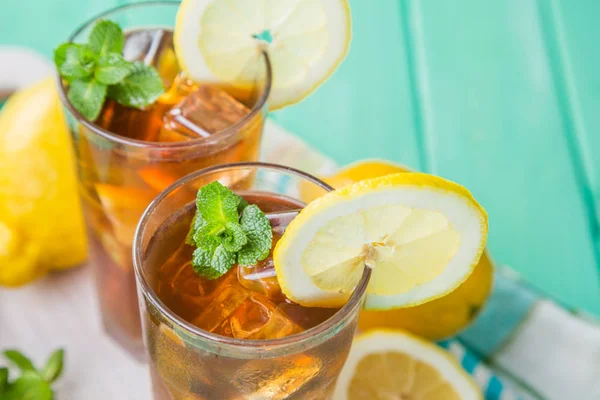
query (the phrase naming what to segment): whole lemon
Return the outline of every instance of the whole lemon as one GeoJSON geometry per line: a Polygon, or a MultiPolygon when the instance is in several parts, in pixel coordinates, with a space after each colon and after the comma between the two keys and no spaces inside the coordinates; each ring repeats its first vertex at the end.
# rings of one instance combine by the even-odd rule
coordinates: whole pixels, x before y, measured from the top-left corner
{"type": "Polygon", "coordinates": [[[61,107],[54,79],[49,78],[17,92],[8,101],[0,113],[0,285],[11,286],[23,285],[53,270],[68,268],[82,263],[86,256],[86,240],[83,218],[78,193],[73,150],[68,129],[61,107]]]}
{"type": "Polygon", "coordinates": [[[488,254],[484,252],[478,264],[465,282],[452,292],[442,297],[415,307],[402,308],[385,311],[362,311],[359,318],[358,328],[365,331],[378,328],[385,328],[404,329],[422,337],[432,340],[440,340],[453,336],[471,324],[483,308],[492,288],[493,276],[493,265],[488,254]]]}

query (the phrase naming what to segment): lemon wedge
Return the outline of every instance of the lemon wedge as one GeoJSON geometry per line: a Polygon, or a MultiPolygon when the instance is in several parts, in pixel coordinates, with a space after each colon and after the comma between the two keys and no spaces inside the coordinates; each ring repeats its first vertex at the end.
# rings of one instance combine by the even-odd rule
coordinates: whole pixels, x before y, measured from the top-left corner
{"type": "Polygon", "coordinates": [[[270,57],[273,73],[273,80],[269,102],[271,110],[298,102],[310,93],[333,73],[348,51],[351,35],[349,6],[346,0],[265,0],[257,1],[235,0],[184,0],[179,8],[174,34],[174,45],[179,64],[188,77],[198,82],[225,82],[241,87],[252,86],[264,68],[263,51],[267,51],[270,57]]]}
{"type": "Polygon", "coordinates": [[[418,305],[449,293],[466,280],[478,262],[483,251],[487,235],[487,214],[464,187],[439,177],[418,173],[399,173],[362,181],[331,192],[309,203],[289,225],[274,251],[274,264],[282,290],[290,300],[305,306],[340,307],[346,302],[362,276],[365,265],[372,269],[365,305],[366,309],[388,309],[418,305]]]}
{"type": "Polygon", "coordinates": [[[347,361],[340,375],[333,398],[335,400],[348,400],[367,399],[371,400],[398,399],[448,400],[479,400],[483,398],[481,391],[474,381],[448,352],[435,345],[401,331],[391,331],[381,330],[360,335],[355,339],[347,361]]]}

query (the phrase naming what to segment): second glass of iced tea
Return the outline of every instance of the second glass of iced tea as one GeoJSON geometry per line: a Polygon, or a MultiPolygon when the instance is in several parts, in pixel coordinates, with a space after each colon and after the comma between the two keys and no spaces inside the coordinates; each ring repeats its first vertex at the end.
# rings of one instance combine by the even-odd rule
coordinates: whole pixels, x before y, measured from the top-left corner
{"type": "Polygon", "coordinates": [[[85,24],[69,38],[74,42],[84,41],[97,20],[106,19],[119,23],[125,33],[124,57],[129,60],[141,60],[157,68],[167,90],[156,103],[142,110],[128,108],[108,100],[96,122],[84,119],[67,100],[65,83],[60,81],[59,90],[74,141],[79,173],[81,193],[89,235],[90,261],[95,271],[99,300],[104,326],[108,333],[135,356],[144,356],[131,253],[135,227],[145,208],[158,193],[186,174],[208,166],[239,161],[257,160],[271,78],[268,56],[264,54],[264,69],[257,72],[255,85],[244,90],[235,90],[225,84],[205,84],[188,81],[179,71],[172,44],[172,28],[180,2],[149,2],[120,7],[102,14],[85,24]]]}
{"type": "Polygon", "coordinates": [[[193,248],[184,243],[196,209],[195,201],[198,188],[217,180],[251,204],[256,204],[269,218],[273,232],[273,247],[283,233],[287,225],[304,205],[301,193],[324,194],[332,188],[312,176],[290,168],[262,163],[242,163],[209,168],[185,177],[163,192],[153,201],[141,219],[134,243],[134,263],[140,296],[145,343],[149,354],[154,400],[247,399],[326,399],[330,396],[350,348],[369,277],[368,269],[347,303],[340,309],[303,307],[287,299],[280,289],[271,256],[251,266],[234,265],[226,274],[215,280],[204,279],[195,273],[191,264],[193,248]]]}

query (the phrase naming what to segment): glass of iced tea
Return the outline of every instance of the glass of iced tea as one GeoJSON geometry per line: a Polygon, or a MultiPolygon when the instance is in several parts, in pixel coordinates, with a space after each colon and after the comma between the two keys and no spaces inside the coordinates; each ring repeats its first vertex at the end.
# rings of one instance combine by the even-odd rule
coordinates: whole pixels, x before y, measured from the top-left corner
{"type": "Polygon", "coordinates": [[[214,280],[203,278],[194,271],[191,261],[194,248],[185,243],[196,208],[195,200],[198,189],[217,180],[251,204],[255,204],[266,213],[271,225],[274,246],[289,223],[305,205],[300,199],[300,193],[308,190],[323,194],[331,189],[328,185],[305,173],[286,167],[262,163],[237,163],[198,171],[180,180],[159,195],[146,210],[139,224],[134,243],[134,265],[138,285],[145,343],[149,354],[154,400],[231,399],[325,399],[330,396],[351,345],[370,272],[366,269],[361,281],[347,303],[340,309],[303,307],[287,299],[280,289],[273,264],[272,253],[264,260],[250,266],[235,265],[224,275],[214,280]]]}
{"type": "Polygon", "coordinates": [[[67,96],[68,84],[59,80],[59,90],[75,145],[82,198],[89,233],[90,261],[94,268],[103,324],[108,333],[135,356],[144,355],[131,252],[135,227],[145,208],[156,195],[181,177],[199,169],[218,164],[257,160],[271,80],[270,63],[265,53],[263,70],[257,72],[254,85],[244,90],[235,89],[226,83],[206,84],[189,81],[180,71],[173,49],[173,25],[180,2],[148,2],[119,7],[99,15],[83,25],[69,39],[73,42],[84,42],[94,24],[101,19],[113,20],[123,28],[125,35],[123,55],[127,60],[139,60],[156,67],[167,90],[155,103],[141,110],[129,108],[110,100],[105,103],[98,119],[93,122],[85,119],[70,103],[67,96]]]}

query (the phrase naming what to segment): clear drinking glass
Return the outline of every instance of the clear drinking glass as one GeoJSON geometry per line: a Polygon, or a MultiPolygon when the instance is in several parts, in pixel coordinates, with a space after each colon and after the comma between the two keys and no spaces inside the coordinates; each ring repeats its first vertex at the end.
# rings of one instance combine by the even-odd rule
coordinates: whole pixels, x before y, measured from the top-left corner
{"type": "MultiPolygon", "coordinates": [[[[288,208],[297,209],[303,207],[304,194],[321,195],[332,189],[328,185],[305,173],[286,167],[262,163],[240,163],[213,167],[193,173],[175,183],[153,200],[140,221],[134,242],[134,265],[138,287],[145,344],[149,354],[154,400],[229,399],[325,399],[332,395],[334,386],[351,346],[370,273],[368,269],[347,303],[322,322],[292,335],[275,339],[253,340],[229,337],[204,330],[189,322],[194,316],[184,315],[188,310],[203,315],[207,308],[222,309],[221,304],[213,300],[203,303],[207,293],[198,293],[197,283],[190,274],[178,283],[164,280],[161,276],[165,265],[169,265],[180,251],[194,214],[196,193],[200,187],[217,180],[232,190],[268,212],[284,212],[288,208]],[[178,285],[184,304],[178,304],[181,311],[177,313],[166,305],[160,288],[161,284],[178,285]]],[[[214,313],[227,322],[234,319],[221,312],[214,313]]],[[[309,316],[320,309],[303,309],[309,316]]],[[[218,286],[217,296],[223,296],[225,290],[218,286]]],[[[230,302],[224,297],[223,304],[230,302]]]]}
{"type": "Polygon", "coordinates": [[[155,104],[142,111],[130,109],[108,100],[98,120],[92,122],[82,117],[68,101],[66,84],[59,79],[59,91],[73,139],[76,154],[81,194],[89,236],[90,250],[89,259],[95,273],[102,318],[106,332],[134,355],[140,357],[144,355],[131,252],[135,227],[145,208],[158,193],[183,176],[199,169],[218,164],[257,160],[271,81],[269,58],[264,54],[264,70],[258,72],[254,86],[245,91],[233,90],[226,82],[206,87],[216,90],[230,92],[226,96],[240,109],[245,109],[247,113],[231,125],[201,137],[180,135],[185,129],[174,130],[168,127],[162,117],[175,106],[180,111],[179,102],[198,93],[196,83],[187,81],[180,72],[172,48],[172,28],[180,2],[161,1],[133,4],[119,7],[98,15],[77,29],[68,40],[75,42],[86,41],[91,28],[98,19],[107,19],[119,23],[126,35],[124,54],[127,59],[139,59],[156,66],[168,90],[155,104]]]}

